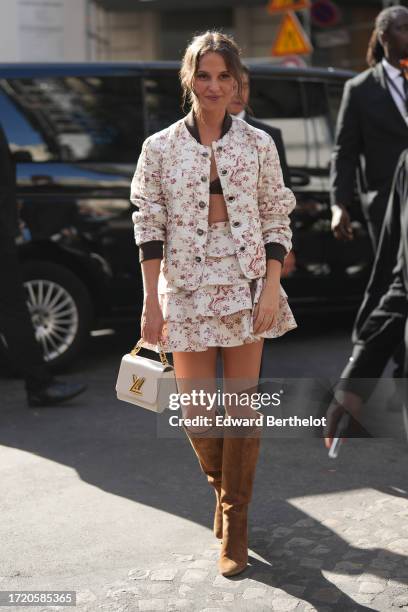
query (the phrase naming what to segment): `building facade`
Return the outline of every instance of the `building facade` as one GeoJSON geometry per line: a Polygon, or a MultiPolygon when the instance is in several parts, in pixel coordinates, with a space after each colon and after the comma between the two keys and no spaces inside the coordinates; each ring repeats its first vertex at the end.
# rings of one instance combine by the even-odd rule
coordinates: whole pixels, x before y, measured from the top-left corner
{"type": "MultiPolygon", "coordinates": [[[[194,34],[216,28],[233,35],[243,51],[244,58],[281,62],[270,54],[282,20],[282,15],[270,14],[267,9],[268,0],[2,0],[0,12],[0,45],[2,61],[107,61],[166,60],[180,59],[185,46],[194,34]]],[[[407,0],[325,0],[339,9],[329,24],[313,18],[313,10],[298,11],[298,16],[313,45],[313,54],[303,57],[307,63],[319,66],[332,66],[357,70],[364,70],[367,45],[376,14],[386,5],[408,2],[407,0]]]]}
{"type": "Polygon", "coordinates": [[[87,10],[91,4],[86,0],[2,0],[0,10],[0,54],[1,62],[83,61],[88,55],[88,40],[86,24],[87,20],[87,10]]]}
{"type": "MultiPolygon", "coordinates": [[[[180,59],[183,50],[193,34],[207,29],[218,28],[234,36],[241,48],[245,57],[281,61],[271,57],[271,50],[282,19],[282,15],[272,15],[267,10],[268,0],[194,0],[194,2],[183,0],[92,0],[95,8],[93,30],[95,43],[93,47],[95,59],[125,60],[140,59],[180,59]]],[[[312,55],[304,58],[310,64],[364,70],[367,46],[375,17],[383,7],[393,4],[404,3],[404,0],[332,0],[332,4],[338,9],[336,17],[331,23],[325,24],[315,20],[309,10],[297,12],[306,32],[310,35],[314,50],[312,55]]]]}

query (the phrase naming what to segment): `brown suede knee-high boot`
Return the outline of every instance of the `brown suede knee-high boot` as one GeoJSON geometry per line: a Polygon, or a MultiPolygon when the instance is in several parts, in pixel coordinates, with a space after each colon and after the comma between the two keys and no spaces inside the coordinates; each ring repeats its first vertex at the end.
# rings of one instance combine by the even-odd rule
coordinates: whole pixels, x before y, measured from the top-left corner
{"type": "Polygon", "coordinates": [[[223,453],[223,432],[222,427],[214,427],[204,433],[196,434],[189,431],[188,428],[184,427],[186,433],[197,457],[201,468],[203,472],[207,477],[209,484],[213,486],[216,496],[216,506],[214,516],[213,530],[216,537],[222,540],[222,510],[220,498],[221,494],[222,469],[223,453]]]}
{"type": "Polygon", "coordinates": [[[260,430],[254,430],[246,437],[232,437],[231,433],[225,433],[224,438],[223,453],[222,476],[221,503],[223,511],[223,539],[219,565],[220,573],[225,576],[230,576],[240,573],[247,567],[248,559],[248,533],[247,522],[248,506],[251,499],[256,466],[260,447],[260,430]]]}

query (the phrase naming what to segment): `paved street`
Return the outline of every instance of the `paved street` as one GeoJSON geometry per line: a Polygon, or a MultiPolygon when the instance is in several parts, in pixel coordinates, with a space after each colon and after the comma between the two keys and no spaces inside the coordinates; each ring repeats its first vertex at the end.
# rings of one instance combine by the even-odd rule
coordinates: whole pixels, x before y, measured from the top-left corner
{"type": "MultiPolygon", "coordinates": [[[[88,393],[59,408],[27,409],[20,380],[1,378],[0,421],[0,590],[77,590],[77,611],[201,611],[242,610],[301,611],[408,610],[408,518],[407,447],[402,434],[401,414],[394,412],[384,413],[389,427],[401,434],[369,440],[347,440],[337,462],[329,459],[320,439],[263,439],[250,517],[250,569],[231,580],[218,575],[216,565],[219,546],[211,531],[214,498],[187,440],[157,439],[154,416],[116,399],[114,389],[120,357],[133,344],[132,326],[122,326],[117,336],[94,338],[87,353],[66,373],[89,382],[88,393]]],[[[334,325],[331,320],[313,320],[301,330],[266,346],[262,375],[278,377],[309,377],[336,378],[349,353],[348,324],[334,325]]],[[[70,609],[47,606],[34,610],[70,609]]],[[[377,409],[384,411],[383,401],[377,409]]]]}

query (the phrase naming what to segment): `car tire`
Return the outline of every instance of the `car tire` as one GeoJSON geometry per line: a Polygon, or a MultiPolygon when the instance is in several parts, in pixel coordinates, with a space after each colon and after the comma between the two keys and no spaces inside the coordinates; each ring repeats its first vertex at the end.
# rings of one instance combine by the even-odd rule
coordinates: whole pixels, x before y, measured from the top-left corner
{"type": "Polygon", "coordinates": [[[54,373],[71,363],[85,347],[89,340],[93,316],[93,309],[90,295],[84,283],[69,269],[62,265],[39,260],[23,263],[23,280],[27,298],[27,303],[32,319],[37,338],[42,346],[45,360],[54,373]]]}

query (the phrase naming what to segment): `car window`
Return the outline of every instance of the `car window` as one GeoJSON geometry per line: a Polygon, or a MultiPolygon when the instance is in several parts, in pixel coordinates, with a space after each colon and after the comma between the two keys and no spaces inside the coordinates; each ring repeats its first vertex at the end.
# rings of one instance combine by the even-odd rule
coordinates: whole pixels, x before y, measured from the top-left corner
{"type": "Polygon", "coordinates": [[[327,87],[329,108],[332,123],[335,129],[336,122],[340,108],[342,98],[344,86],[344,82],[334,81],[336,82],[329,83],[327,87]]]}
{"type": "MultiPolygon", "coordinates": [[[[177,73],[170,76],[164,75],[157,75],[145,78],[143,82],[146,116],[146,127],[147,135],[150,135],[167,127],[184,116],[185,114],[182,110],[182,101],[181,90],[177,73]]],[[[186,112],[189,110],[186,105],[186,112]]]]}
{"type": "MultiPolygon", "coordinates": [[[[7,83],[7,93],[14,105],[30,125],[30,140],[35,133],[39,140],[48,145],[48,159],[67,161],[133,162],[144,138],[142,95],[140,78],[132,76],[103,76],[75,77],[58,78],[10,79],[7,83]]],[[[43,148],[37,155],[34,150],[33,161],[42,161],[44,157],[43,148]]],[[[31,152],[36,142],[26,142],[31,152]]]]}
{"type": "Polygon", "coordinates": [[[330,111],[328,103],[327,92],[327,88],[325,82],[303,81],[303,88],[305,99],[305,126],[307,133],[307,142],[311,144],[308,150],[307,166],[313,168],[319,169],[328,168],[330,161],[333,143],[333,131],[330,111]]]}
{"type": "Polygon", "coordinates": [[[253,76],[251,80],[251,86],[250,105],[254,113],[255,117],[270,125],[281,129],[285,145],[288,164],[293,167],[318,168],[326,168],[330,157],[332,142],[332,136],[325,84],[321,82],[308,82],[293,78],[289,79],[273,77],[253,76]]]}
{"type": "Polygon", "coordinates": [[[308,145],[306,128],[304,120],[304,111],[300,83],[297,79],[275,78],[259,76],[251,76],[250,85],[250,99],[249,103],[255,117],[267,124],[281,129],[285,145],[286,153],[289,166],[297,166],[304,167],[307,163],[307,151],[308,145]]]}
{"type": "Polygon", "coordinates": [[[27,155],[27,160],[31,159],[34,161],[49,161],[57,158],[57,149],[55,144],[51,141],[46,141],[45,134],[38,125],[29,121],[22,109],[17,106],[15,102],[6,93],[8,86],[3,80],[0,84],[0,120],[7,137],[12,152],[20,152],[24,151],[27,155]]]}

